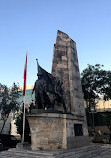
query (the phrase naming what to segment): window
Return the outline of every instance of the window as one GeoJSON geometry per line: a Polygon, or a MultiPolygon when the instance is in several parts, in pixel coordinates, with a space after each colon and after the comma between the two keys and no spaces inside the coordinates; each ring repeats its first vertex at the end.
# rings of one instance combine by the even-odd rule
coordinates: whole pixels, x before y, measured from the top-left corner
{"type": "Polygon", "coordinates": [[[82,136],[83,134],[82,124],[74,124],[75,137],[76,136],[82,136]]]}

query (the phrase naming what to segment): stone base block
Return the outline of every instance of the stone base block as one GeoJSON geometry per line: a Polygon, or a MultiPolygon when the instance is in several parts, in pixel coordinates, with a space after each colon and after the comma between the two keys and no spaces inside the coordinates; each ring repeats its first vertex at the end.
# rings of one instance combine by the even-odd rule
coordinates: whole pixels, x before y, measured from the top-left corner
{"type": "Polygon", "coordinates": [[[39,113],[39,112],[35,114],[31,114],[27,115],[28,120],[29,122],[31,134],[32,148],[32,150],[48,150],[65,149],[69,149],[73,148],[78,147],[86,145],[88,145],[88,137],[85,133],[83,129],[83,135],[81,136],[75,136],[74,125],[75,124],[81,124],[82,127],[83,122],[83,118],[81,117],[75,118],[77,117],[71,114],[55,113],[50,113],[45,111],[45,113],[43,112],[39,113]]]}

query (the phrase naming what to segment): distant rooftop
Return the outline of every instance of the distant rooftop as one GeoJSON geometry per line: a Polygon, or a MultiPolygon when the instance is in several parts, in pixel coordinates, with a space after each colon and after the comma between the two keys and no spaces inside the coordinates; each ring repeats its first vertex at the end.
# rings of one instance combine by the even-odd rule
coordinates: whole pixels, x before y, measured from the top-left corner
{"type": "MultiPolygon", "coordinates": [[[[26,90],[30,90],[33,89],[33,85],[28,85],[27,87],[26,85],[26,90]]],[[[23,90],[23,87],[19,87],[20,90],[23,90]]]]}

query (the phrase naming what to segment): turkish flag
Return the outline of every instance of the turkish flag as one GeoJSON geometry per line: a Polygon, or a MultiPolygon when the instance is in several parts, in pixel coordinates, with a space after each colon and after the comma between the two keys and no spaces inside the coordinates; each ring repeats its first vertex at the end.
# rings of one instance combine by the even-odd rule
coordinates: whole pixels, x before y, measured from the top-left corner
{"type": "Polygon", "coordinates": [[[24,79],[23,92],[24,97],[25,95],[26,85],[26,81],[27,69],[27,55],[26,53],[26,58],[24,70],[24,79]]]}

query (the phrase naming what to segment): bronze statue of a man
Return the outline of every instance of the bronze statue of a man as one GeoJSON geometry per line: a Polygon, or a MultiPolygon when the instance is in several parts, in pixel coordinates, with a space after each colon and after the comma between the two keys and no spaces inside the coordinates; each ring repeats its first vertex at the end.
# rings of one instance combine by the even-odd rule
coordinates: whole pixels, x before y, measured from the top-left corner
{"type": "Polygon", "coordinates": [[[39,74],[41,73],[37,74],[38,76],[38,78],[35,83],[34,87],[32,91],[32,95],[35,90],[35,105],[37,109],[44,109],[49,107],[50,105],[51,107],[51,103],[48,97],[46,89],[46,83],[44,79],[43,74],[39,74]]]}
{"type": "Polygon", "coordinates": [[[52,75],[39,66],[38,62],[37,61],[38,71],[38,75],[37,73],[38,78],[35,83],[33,90],[32,91],[32,95],[35,90],[35,105],[37,109],[54,109],[54,106],[56,102],[64,104],[63,105],[64,110],[66,113],[66,108],[63,96],[63,92],[62,85],[59,80],[52,75]]]}

